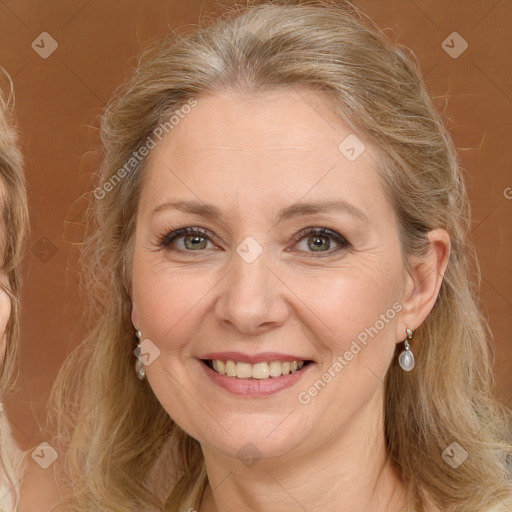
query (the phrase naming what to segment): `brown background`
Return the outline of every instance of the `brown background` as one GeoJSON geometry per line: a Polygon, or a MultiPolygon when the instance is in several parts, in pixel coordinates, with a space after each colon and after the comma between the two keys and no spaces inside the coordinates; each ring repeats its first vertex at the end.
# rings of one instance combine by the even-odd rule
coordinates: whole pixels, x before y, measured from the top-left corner
{"type": "MultiPolygon", "coordinates": [[[[200,15],[215,11],[214,1],[189,0],[115,1],[85,0],[5,0],[0,3],[0,64],[13,78],[16,96],[16,114],[20,124],[29,190],[32,230],[30,250],[25,263],[25,284],[23,296],[22,347],[17,392],[7,401],[7,412],[15,426],[14,434],[23,447],[28,448],[44,440],[39,425],[43,422],[49,389],[62,362],[88,327],[81,318],[83,304],[79,291],[76,262],[82,234],[81,223],[85,201],[82,195],[92,189],[91,173],[98,161],[98,117],[115,87],[120,84],[130,71],[141,44],[164,34],[172,27],[191,28],[200,15]],[[43,32],[48,32],[58,43],[58,49],[46,59],[41,58],[30,45],[43,32]]],[[[437,105],[444,113],[466,169],[473,214],[472,236],[477,247],[482,271],[481,300],[495,337],[497,390],[499,399],[512,406],[512,268],[512,199],[507,199],[504,192],[512,185],[510,149],[512,137],[512,78],[510,25],[512,21],[512,0],[359,0],[358,4],[382,27],[388,27],[390,37],[412,49],[419,59],[427,85],[437,105]],[[457,60],[450,57],[440,45],[455,30],[470,44],[468,48],[457,60]]]]}

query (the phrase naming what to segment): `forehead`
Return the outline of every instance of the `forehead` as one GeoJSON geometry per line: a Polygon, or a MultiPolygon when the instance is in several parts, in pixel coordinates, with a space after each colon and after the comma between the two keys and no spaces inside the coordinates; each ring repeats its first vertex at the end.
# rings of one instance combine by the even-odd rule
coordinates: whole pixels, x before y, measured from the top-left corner
{"type": "Polygon", "coordinates": [[[383,206],[384,196],[383,185],[375,169],[376,153],[369,145],[363,146],[353,132],[336,117],[327,98],[309,90],[289,89],[255,96],[229,95],[199,97],[196,104],[149,154],[141,203],[142,209],[157,201],[164,201],[176,196],[209,201],[227,205],[236,196],[238,208],[243,203],[249,208],[260,208],[265,205],[295,202],[306,196],[308,201],[348,198],[371,210],[383,206]],[[355,159],[349,160],[344,152],[348,136],[355,150],[363,152],[355,159]]]}
{"type": "Polygon", "coordinates": [[[338,148],[338,139],[346,129],[333,114],[332,106],[325,97],[316,92],[306,89],[297,90],[292,88],[258,95],[242,95],[228,94],[220,96],[209,95],[198,99],[196,107],[178,123],[167,138],[167,146],[181,162],[195,160],[201,153],[215,151],[219,153],[219,158],[235,160],[238,152],[240,160],[260,154],[265,158],[274,157],[296,158],[299,162],[305,157],[312,161],[321,157],[340,156],[338,148]]]}

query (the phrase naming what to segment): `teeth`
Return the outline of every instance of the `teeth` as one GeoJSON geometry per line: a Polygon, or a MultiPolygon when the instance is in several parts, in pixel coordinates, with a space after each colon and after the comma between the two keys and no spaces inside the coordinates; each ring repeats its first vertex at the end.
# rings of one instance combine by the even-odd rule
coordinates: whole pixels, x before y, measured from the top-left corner
{"type": "Polygon", "coordinates": [[[251,378],[261,380],[267,379],[270,377],[277,377],[298,371],[304,366],[304,361],[283,362],[275,361],[271,361],[270,363],[264,362],[253,364],[242,362],[226,361],[225,363],[220,360],[212,360],[211,363],[213,368],[217,373],[231,377],[235,377],[241,379],[246,379],[251,378]]]}
{"type": "Polygon", "coordinates": [[[232,377],[236,377],[236,363],[235,363],[232,361],[227,361],[225,365],[225,372],[227,376],[232,377]]]}
{"type": "Polygon", "coordinates": [[[251,374],[252,378],[257,379],[266,379],[270,377],[269,367],[268,363],[264,362],[260,363],[259,363],[252,365],[251,372],[251,374]]]}
{"type": "Polygon", "coordinates": [[[252,365],[249,363],[241,362],[237,362],[236,365],[236,374],[237,378],[250,378],[252,375],[252,365]]]}
{"type": "Polygon", "coordinates": [[[223,362],[219,360],[213,360],[212,363],[213,369],[217,372],[222,375],[225,375],[225,366],[223,362]]]}
{"type": "Polygon", "coordinates": [[[271,377],[278,377],[282,375],[282,366],[281,362],[277,361],[271,361],[269,365],[269,372],[271,377]]]}

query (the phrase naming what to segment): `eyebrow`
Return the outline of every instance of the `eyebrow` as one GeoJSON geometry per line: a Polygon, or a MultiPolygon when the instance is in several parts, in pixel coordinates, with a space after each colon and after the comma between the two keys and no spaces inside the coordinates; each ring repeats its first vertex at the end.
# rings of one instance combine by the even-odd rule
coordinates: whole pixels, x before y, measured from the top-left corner
{"type": "MultiPolygon", "coordinates": [[[[322,213],[329,213],[334,211],[340,213],[348,214],[364,222],[369,223],[367,215],[361,210],[352,204],[344,200],[337,200],[325,202],[311,202],[307,203],[303,202],[297,203],[282,209],[278,212],[278,223],[297,217],[322,213]]],[[[156,207],[150,214],[151,216],[160,211],[171,209],[176,209],[185,213],[189,213],[201,216],[207,218],[216,218],[223,219],[223,215],[220,209],[213,205],[204,203],[197,201],[176,201],[174,202],[166,202],[156,207]]]]}

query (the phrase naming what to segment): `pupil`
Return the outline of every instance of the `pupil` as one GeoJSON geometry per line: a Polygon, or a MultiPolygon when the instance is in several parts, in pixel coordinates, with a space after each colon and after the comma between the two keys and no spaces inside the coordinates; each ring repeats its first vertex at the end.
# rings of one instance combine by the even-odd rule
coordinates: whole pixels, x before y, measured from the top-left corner
{"type": "Polygon", "coordinates": [[[310,248],[314,249],[318,248],[322,248],[322,245],[327,246],[324,248],[329,249],[330,245],[327,238],[321,237],[313,237],[313,242],[312,247],[310,244],[310,248]],[[327,241],[327,243],[323,242],[327,241]]]}

